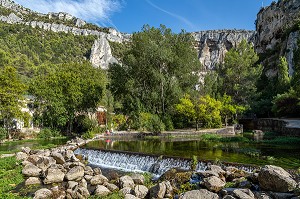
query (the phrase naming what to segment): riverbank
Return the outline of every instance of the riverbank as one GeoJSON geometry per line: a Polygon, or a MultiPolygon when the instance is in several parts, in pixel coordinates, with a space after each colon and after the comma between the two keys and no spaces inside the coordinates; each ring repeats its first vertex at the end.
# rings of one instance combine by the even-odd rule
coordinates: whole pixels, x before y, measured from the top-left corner
{"type": "MultiPolygon", "coordinates": [[[[16,159],[23,162],[10,170],[10,172],[17,172],[18,179],[15,179],[17,184],[24,179],[23,190],[28,189],[35,190],[32,195],[29,193],[13,193],[12,189],[0,188],[6,198],[18,198],[31,196],[36,198],[88,198],[92,196],[100,198],[165,198],[163,197],[187,199],[204,195],[210,198],[260,198],[267,195],[271,198],[290,198],[298,196],[299,182],[298,176],[292,176],[281,168],[274,166],[266,166],[251,173],[231,166],[226,166],[210,165],[203,171],[184,170],[171,169],[162,175],[157,182],[149,183],[149,179],[145,179],[144,175],[136,174],[121,176],[110,177],[102,175],[101,169],[88,167],[88,157],[76,156],[73,151],[91,140],[86,141],[81,139],[76,140],[68,141],[66,145],[50,149],[36,150],[32,150],[29,148],[24,148],[16,154],[16,159]],[[23,175],[20,176],[21,169],[23,175]]],[[[12,161],[8,164],[12,165],[12,161]]],[[[16,160],[12,158],[11,161],[16,160]]]]}

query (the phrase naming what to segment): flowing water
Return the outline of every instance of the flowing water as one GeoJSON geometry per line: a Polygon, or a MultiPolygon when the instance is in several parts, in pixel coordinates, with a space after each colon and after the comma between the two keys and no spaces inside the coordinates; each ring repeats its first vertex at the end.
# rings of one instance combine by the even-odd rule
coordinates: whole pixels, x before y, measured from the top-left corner
{"type": "MultiPolygon", "coordinates": [[[[200,160],[196,167],[198,171],[207,169],[207,162],[214,163],[221,161],[234,164],[237,163],[248,165],[242,168],[249,171],[253,169],[249,164],[255,166],[270,164],[281,166],[290,169],[296,169],[300,167],[300,146],[286,146],[270,145],[258,143],[238,143],[234,142],[230,143],[225,143],[205,141],[198,139],[132,139],[134,138],[114,139],[109,139],[99,140],[91,142],[82,148],[74,152],[81,154],[87,157],[90,163],[102,167],[118,169],[126,171],[148,171],[160,175],[169,169],[174,167],[184,169],[191,169],[191,159],[193,156],[200,160]]],[[[237,164],[238,168],[243,166],[237,164]]]]}

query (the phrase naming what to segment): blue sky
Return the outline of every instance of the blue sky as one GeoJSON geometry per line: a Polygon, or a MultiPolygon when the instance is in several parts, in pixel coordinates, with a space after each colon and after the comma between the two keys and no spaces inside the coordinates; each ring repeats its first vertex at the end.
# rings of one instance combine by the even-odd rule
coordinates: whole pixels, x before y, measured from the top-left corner
{"type": "Polygon", "coordinates": [[[242,29],[255,30],[254,22],[257,14],[262,5],[266,6],[271,4],[272,0],[14,0],[24,6],[43,13],[64,11],[90,22],[103,26],[114,27],[120,31],[130,33],[139,31],[144,24],[148,24],[157,27],[161,24],[163,24],[170,28],[176,33],[183,29],[189,32],[202,30],[223,29],[242,29]]]}

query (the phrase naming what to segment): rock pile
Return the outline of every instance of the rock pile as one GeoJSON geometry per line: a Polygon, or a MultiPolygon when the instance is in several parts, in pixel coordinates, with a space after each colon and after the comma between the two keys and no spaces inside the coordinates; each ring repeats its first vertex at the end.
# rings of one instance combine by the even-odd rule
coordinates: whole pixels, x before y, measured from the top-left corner
{"type": "Polygon", "coordinates": [[[88,161],[84,158],[74,154],[74,150],[87,142],[81,139],[77,139],[68,142],[65,146],[63,146],[49,150],[32,150],[28,147],[24,148],[16,154],[17,159],[22,161],[23,168],[22,173],[26,177],[25,186],[38,185],[42,188],[35,192],[34,199],[53,198],[87,198],[93,195],[102,198],[116,191],[126,199],[149,198],[171,198],[188,199],[192,198],[201,199],[215,199],[219,198],[228,199],[270,199],[274,198],[283,199],[287,198],[296,199],[299,189],[299,185],[288,172],[279,167],[268,165],[255,172],[251,173],[236,168],[231,166],[223,167],[212,165],[209,166],[208,170],[199,172],[185,171],[176,169],[172,169],[168,171],[160,178],[156,184],[150,187],[146,186],[144,176],[139,174],[126,175],[112,180],[103,175],[100,168],[93,168],[86,165],[88,161]],[[182,188],[186,183],[190,183],[195,179],[199,179],[192,188],[193,190],[182,193],[182,188]]]}

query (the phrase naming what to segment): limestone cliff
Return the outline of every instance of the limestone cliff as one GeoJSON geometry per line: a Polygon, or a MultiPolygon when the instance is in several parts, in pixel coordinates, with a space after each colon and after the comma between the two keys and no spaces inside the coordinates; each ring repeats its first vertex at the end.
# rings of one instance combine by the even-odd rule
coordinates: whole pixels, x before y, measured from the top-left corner
{"type": "Polygon", "coordinates": [[[257,33],[255,43],[256,52],[260,54],[267,54],[269,58],[265,60],[264,65],[269,65],[266,72],[270,78],[271,77],[277,74],[275,65],[280,56],[285,56],[289,64],[289,72],[291,76],[293,73],[293,53],[297,46],[297,42],[299,38],[299,32],[297,29],[293,28],[300,16],[300,0],[280,0],[276,3],[274,2],[269,6],[261,9],[257,16],[256,25],[257,33]]]}
{"type": "Polygon", "coordinates": [[[254,42],[255,31],[237,30],[212,30],[208,31],[204,31],[196,32],[192,33],[193,37],[195,38],[196,44],[195,46],[198,52],[200,61],[205,70],[209,70],[213,69],[218,64],[223,62],[225,57],[226,52],[232,48],[235,47],[244,39],[250,42],[254,42]]]}

